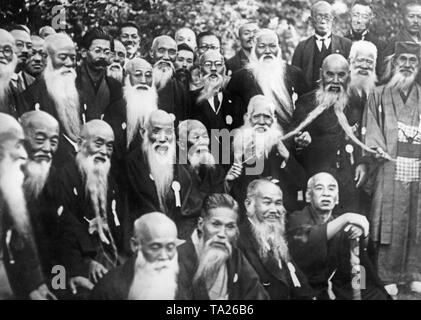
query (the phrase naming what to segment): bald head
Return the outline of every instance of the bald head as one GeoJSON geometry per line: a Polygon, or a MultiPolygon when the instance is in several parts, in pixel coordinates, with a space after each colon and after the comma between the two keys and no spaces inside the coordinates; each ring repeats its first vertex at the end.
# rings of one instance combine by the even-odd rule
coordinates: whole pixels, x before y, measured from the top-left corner
{"type": "Polygon", "coordinates": [[[193,30],[185,27],[184,28],[178,29],[175,34],[175,40],[177,45],[184,43],[188,45],[193,51],[195,51],[197,47],[196,36],[193,30]]]}
{"type": "Polygon", "coordinates": [[[176,41],[169,36],[165,35],[156,37],[153,41],[151,48],[150,55],[154,63],[158,62],[160,60],[164,60],[174,62],[176,57],[177,51],[177,46],[176,41]]]}
{"type": "MultiPolygon", "coordinates": [[[[0,63],[2,63],[5,65],[0,64],[0,78],[4,77],[6,72],[2,69],[7,68],[4,66],[8,66],[9,72],[7,72],[9,77],[14,71],[15,66],[17,62],[15,41],[14,37],[7,31],[3,29],[0,29],[0,46],[4,49],[3,53],[0,57],[0,63]]],[[[2,98],[0,91],[0,99],[2,98]]]]}
{"type": "Polygon", "coordinates": [[[25,134],[31,130],[42,128],[49,128],[57,132],[58,135],[59,129],[59,125],[57,120],[47,112],[39,110],[34,111],[30,111],[23,114],[20,119],[23,128],[25,132],[25,134]]]}
{"type": "Polygon", "coordinates": [[[12,47],[15,51],[15,40],[12,34],[5,30],[0,28],[0,45],[3,46],[8,45],[12,47]]]}
{"type": "Polygon", "coordinates": [[[74,50],[75,52],[75,45],[71,38],[66,34],[64,33],[58,33],[47,36],[45,39],[45,47],[47,52],[50,56],[56,52],[58,51],[65,50],[74,50]]]}
{"type": "Polygon", "coordinates": [[[178,127],[178,131],[179,143],[182,148],[189,147],[196,144],[202,143],[207,146],[209,143],[209,139],[208,135],[207,130],[203,123],[197,120],[189,119],[181,122],[178,127]]]}
{"type": "Polygon", "coordinates": [[[94,162],[108,163],[110,160],[112,155],[114,142],[114,133],[110,125],[104,121],[95,119],[88,122],[82,126],[79,142],[78,141],[79,149],[79,153],[85,157],[92,157],[94,160],[94,162]]]}
{"type": "Polygon", "coordinates": [[[332,54],[324,59],[321,69],[321,74],[322,84],[325,91],[335,92],[336,93],[345,92],[348,86],[349,80],[349,66],[348,62],[342,55],[336,54],[332,54]]]}
{"type": "Polygon", "coordinates": [[[14,160],[22,159],[26,159],[27,155],[24,149],[23,145],[24,137],[24,133],[22,128],[16,119],[9,115],[4,113],[0,113],[0,161],[8,154],[14,160]]]}
{"type": "Polygon", "coordinates": [[[153,82],[153,69],[151,64],[144,59],[140,58],[132,58],[126,65],[126,71],[130,80],[131,85],[134,86],[138,85],[147,86],[151,89],[153,82]]]}
{"type": "Polygon", "coordinates": [[[55,29],[54,29],[50,26],[45,26],[40,28],[39,33],[40,37],[45,39],[48,36],[56,33],[55,29]]]}
{"type": "Polygon", "coordinates": [[[105,136],[109,138],[110,139],[114,139],[114,134],[112,129],[110,125],[106,122],[101,120],[96,119],[88,122],[82,126],[81,134],[81,138],[86,139],[92,136],[94,136],[100,134],[105,136]]]}
{"type": "Polygon", "coordinates": [[[159,109],[152,112],[149,119],[148,123],[148,127],[153,128],[153,127],[158,126],[170,128],[174,129],[174,125],[175,117],[173,114],[170,114],[163,110],[159,109]]]}
{"type": "Polygon", "coordinates": [[[10,134],[17,134],[23,136],[23,130],[21,126],[17,120],[11,116],[7,114],[0,112],[0,145],[3,141],[2,139],[6,138],[10,134]]]}

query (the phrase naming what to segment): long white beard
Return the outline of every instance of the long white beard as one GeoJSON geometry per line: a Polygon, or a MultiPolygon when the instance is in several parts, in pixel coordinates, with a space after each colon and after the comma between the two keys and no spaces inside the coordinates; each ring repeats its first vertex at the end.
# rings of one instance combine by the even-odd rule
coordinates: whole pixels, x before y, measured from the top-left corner
{"type": "Polygon", "coordinates": [[[93,156],[84,156],[85,150],[81,150],[76,156],[76,162],[85,184],[85,192],[89,197],[93,206],[96,218],[107,218],[107,199],[108,179],[108,175],[110,170],[111,164],[110,160],[108,159],[103,163],[99,162],[95,164],[93,156]]]}
{"type": "Polygon", "coordinates": [[[347,92],[341,89],[340,93],[332,92],[323,89],[323,87],[320,87],[316,92],[316,105],[319,107],[323,106],[324,107],[329,107],[333,106],[343,111],[346,106],[348,103],[349,98],[347,92]]]}
{"type": "Polygon", "coordinates": [[[254,218],[251,225],[254,236],[259,246],[259,256],[263,259],[267,258],[269,251],[273,252],[274,256],[277,260],[281,260],[285,262],[290,262],[290,257],[287,242],[285,238],[285,225],[284,220],[282,217],[278,222],[274,223],[261,222],[254,218]],[[266,246],[269,245],[270,247],[266,246]]]}
{"type": "Polygon", "coordinates": [[[158,197],[160,202],[161,210],[165,213],[167,212],[165,203],[166,197],[174,177],[174,170],[173,165],[175,162],[176,150],[175,141],[167,146],[169,147],[166,153],[163,155],[159,153],[155,150],[156,143],[151,144],[147,136],[143,141],[142,145],[142,149],[146,156],[149,166],[151,174],[154,180],[157,192],[158,197]]]}
{"type": "Polygon", "coordinates": [[[47,91],[53,99],[55,103],[57,113],[60,121],[64,128],[66,133],[73,141],[77,141],[80,133],[81,124],[80,117],[80,109],[79,94],[77,90],[75,82],[76,78],[76,73],[74,69],[63,67],[57,70],[54,69],[50,58],[48,58],[46,67],[44,73],[44,78],[46,83],[47,91]],[[72,73],[61,74],[64,70],[68,70],[72,73]]]}
{"type": "Polygon", "coordinates": [[[170,261],[157,261],[150,263],[144,258],[143,253],[139,251],[136,258],[134,278],[129,291],[128,300],[174,300],[176,296],[178,286],[177,283],[177,276],[179,271],[178,258],[177,253],[170,261]]]}
{"type": "Polygon", "coordinates": [[[263,56],[258,60],[254,52],[252,52],[250,58],[250,62],[248,66],[254,76],[264,95],[270,99],[274,103],[276,114],[282,124],[291,122],[293,111],[293,106],[292,101],[285,84],[286,74],[286,63],[279,57],[270,62],[266,62],[263,60],[263,56]]]}
{"type": "Polygon", "coordinates": [[[44,187],[49,175],[51,165],[51,161],[43,161],[40,163],[30,160],[26,163],[25,172],[25,179],[23,183],[23,186],[27,199],[37,199],[40,194],[44,188],[44,187]]]}
{"type": "Polygon", "coordinates": [[[409,89],[410,87],[414,82],[417,75],[417,73],[415,72],[409,76],[406,76],[401,73],[402,72],[396,71],[394,75],[392,77],[387,84],[387,87],[392,88],[396,88],[397,90],[401,90],[405,91],[409,89]]]}
{"type": "Polygon", "coordinates": [[[133,139],[135,135],[139,130],[144,128],[146,122],[149,118],[150,114],[154,111],[158,109],[157,104],[158,98],[155,86],[150,87],[148,90],[139,90],[132,86],[128,77],[125,79],[124,96],[126,102],[127,122],[127,147],[129,146],[133,139]]]}
{"type": "Polygon", "coordinates": [[[175,72],[174,65],[170,62],[166,61],[164,62],[170,64],[170,67],[160,68],[159,64],[163,61],[161,60],[156,63],[155,64],[153,68],[153,77],[156,88],[158,91],[166,87],[167,83],[170,81],[173,76],[175,72]]]}
{"type": "Polygon", "coordinates": [[[214,168],[216,162],[214,157],[209,151],[209,149],[205,150],[196,150],[195,152],[189,153],[188,158],[190,165],[193,169],[196,169],[203,165],[209,168],[214,168]]]}
{"type": "Polygon", "coordinates": [[[113,63],[107,67],[107,76],[115,79],[121,83],[123,80],[123,73],[124,75],[123,69],[119,63],[113,63]],[[116,68],[118,69],[115,69],[116,68]]]}
{"type": "Polygon", "coordinates": [[[198,280],[204,280],[206,284],[208,290],[212,287],[215,282],[220,269],[226,262],[232,254],[232,247],[230,243],[226,240],[227,250],[217,247],[213,247],[208,244],[213,240],[213,238],[209,239],[205,244],[202,236],[200,240],[200,254],[198,258],[199,262],[198,267],[193,279],[193,283],[197,283],[198,280]]]}
{"type": "Polygon", "coordinates": [[[355,68],[351,66],[350,73],[350,78],[349,89],[352,91],[356,92],[361,97],[363,93],[365,93],[367,97],[374,89],[376,85],[377,79],[377,77],[374,71],[375,70],[369,71],[368,70],[369,74],[367,76],[358,74],[358,69],[355,68]]]}
{"type": "Polygon", "coordinates": [[[218,78],[214,80],[214,79],[210,78],[209,74],[203,77],[203,89],[201,90],[196,102],[200,103],[214,97],[216,93],[218,93],[220,89],[223,89],[224,83],[224,79],[222,75],[218,74],[217,73],[218,78]]]}
{"type": "Polygon", "coordinates": [[[248,159],[252,157],[261,158],[259,157],[265,156],[266,159],[274,146],[276,146],[283,134],[283,131],[275,119],[274,123],[264,132],[257,132],[250,124],[249,120],[240,128],[238,130],[234,137],[233,144],[234,152],[236,160],[241,158],[248,159]],[[254,145],[254,152],[251,152],[250,145],[254,145]]]}
{"type": "Polygon", "coordinates": [[[26,202],[23,188],[24,174],[21,169],[21,168],[25,161],[13,161],[7,154],[0,162],[0,192],[9,210],[9,213],[14,223],[14,225],[19,234],[23,236],[30,236],[30,227],[29,216],[27,210],[26,202]]]}
{"type": "Polygon", "coordinates": [[[3,109],[3,108],[2,104],[6,102],[6,97],[9,91],[10,81],[12,76],[13,76],[17,63],[17,59],[16,55],[13,55],[13,61],[6,65],[0,64],[0,111],[7,111],[3,109]]]}

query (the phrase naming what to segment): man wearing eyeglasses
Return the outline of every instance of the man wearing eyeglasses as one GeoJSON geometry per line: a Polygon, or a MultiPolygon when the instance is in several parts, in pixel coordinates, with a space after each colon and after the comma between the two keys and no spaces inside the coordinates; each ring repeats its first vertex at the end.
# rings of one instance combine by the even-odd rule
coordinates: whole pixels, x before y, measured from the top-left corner
{"type": "Polygon", "coordinates": [[[220,52],[220,41],[218,37],[210,31],[206,31],[201,33],[200,33],[197,38],[198,44],[198,57],[199,57],[204,53],[209,50],[214,50],[220,52]]]}
{"type": "Polygon", "coordinates": [[[16,73],[23,69],[27,59],[28,59],[30,51],[32,48],[32,44],[29,32],[25,28],[24,26],[18,25],[14,25],[9,28],[10,32],[15,39],[16,52],[18,59],[18,64],[16,68],[16,73]]]}
{"type": "Polygon", "coordinates": [[[311,85],[311,89],[315,89],[318,87],[320,79],[320,69],[324,58],[333,53],[337,53],[342,55],[347,58],[349,55],[350,49],[352,42],[348,39],[332,34],[332,28],[334,19],[332,6],[327,1],[319,1],[312,6],[311,11],[311,20],[316,33],[307,39],[300,42],[295,50],[292,60],[292,65],[299,67],[304,71],[306,80],[311,85]]]}
{"type": "Polygon", "coordinates": [[[122,98],[122,87],[120,82],[106,75],[106,69],[110,62],[110,57],[114,44],[109,34],[100,28],[93,28],[86,33],[83,38],[81,44],[83,61],[82,65],[77,71],[78,75],[77,84],[82,96],[83,104],[82,106],[85,117],[84,121],[87,122],[93,119],[101,119],[107,111],[108,107],[122,98]]]}
{"type": "Polygon", "coordinates": [[[380,57],[377,61],[376,71],[377,75],[380,75],[380,68],[383,61],[383,51],[385,48],[386,44],[381,40],[371,33],[369,29],[370,24],[373,18],[373,13],[369,3],[364,0],[358,0],[354,2],[350,13],[351,21],[351,27],[349,32],[344,36],[354,42],[361,40],[372,42],[376,47],[378,53],[380,57]]]}

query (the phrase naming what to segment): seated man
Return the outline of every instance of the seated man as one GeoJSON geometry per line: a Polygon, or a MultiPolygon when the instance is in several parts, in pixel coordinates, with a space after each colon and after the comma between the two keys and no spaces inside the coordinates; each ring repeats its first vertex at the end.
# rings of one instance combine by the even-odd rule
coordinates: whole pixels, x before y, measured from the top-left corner
{"type": "Polygon", "coordinates": [[[313,296],[312,288],[308,285],[306,278],[293,261],[290,255],[287,244],[285,230],[285,217],[286,211],[283,205],[283,199],[282,192],[277,185],[267,180],[259,179],[251,182],[248,187],[247,197],[245,201],[246,212],[248,217],[240,226],[240,236],[238,242],[239,247],[258,274],[261,283],[269,294],[271,300],[304,299],[311,299],[313,296]]]}
{"type": "Polygon", "coordinates": [[[126,224],[125,213],[125,201],[123,196],[119,191],[110,175],[110,161],[113,150],[114,135],[110,126],[102,120],[91,120],[82,127],[78,153],[75,159],[71,159],[58,173],[58,191],[60,204],[58,221],[57,258],[58,262],[66,268],[66,273],[70,280],[71,289],[79,285],[88,290],[93,286],[91,282],[95,283],[109,270],[115,267],[124,259],[125,247],[126,224]]]}
{"type": "Polygon", "coordinates": [[[369,225],[367,219],[362,215],[354,213],[345,213],[337,217],[332,217],[332,211],[339,201],[338,183],[333,176],[325,172],[321,172],[309,178],[306,199],[311,204],[302,210],[292,213],[288,218],[287,227],[291,254],[297,264],[306,275],[310,284],[316,292],[317,299],[346,299],[354,299],[373,300],[388,299],[388,295],[382,286],[368,259],[364,241],[368,236],[369,225]]]}
{"type": "Polygon", "coordinates": [[[227,175],[235,174],[233,178],[237,177],[233,182],[231,193],[238,202],[243,202],[246,196],[248,184],[255,179],[263,177],[267,178],[276,179],[285,197],[285,205],[287,210],[292,211],[298,209],[300,199],[298,194],[305,182],[305,172],[284,144],[280,139],[284,133],[279,125],[275,113],[275,108],[272,102],[266,97],[262,95],[258,95],[251,98],[245,118],[245,123],[237,132],[234,137],[233,150],[234,148],[234,163],[233,167],[242,174],[239,175],[232,171],[227,175]]]}
{"type": "Polygon", "coordinates": [[[105,300],[161,300],[188,299],[190,292],[183,281],[187,277],[182,278],[184,273],[180,271],[178,260],[177,245],[181,242],[177,238],[177,230],[175,224],[164,214],[157,212],[152,212],[144,215],[135,221],[134,226],[134,236],[131,240],[131,248],[135,255],[122,265],[111,271],[99,281],[93,290],[91,298],[105,300]]]}
{"type": "Polygon", "coordinates": [[[270,298],[261,284],[255,271],[236,245],[238,234],[238,204],[232,197],[226,194],[211,194],[204,202],[203,211],[196,230],[188,241],[179,247],[179,259],[187,274],[192,276],[193,298],[203,300],[258,300],[270,298]]]}

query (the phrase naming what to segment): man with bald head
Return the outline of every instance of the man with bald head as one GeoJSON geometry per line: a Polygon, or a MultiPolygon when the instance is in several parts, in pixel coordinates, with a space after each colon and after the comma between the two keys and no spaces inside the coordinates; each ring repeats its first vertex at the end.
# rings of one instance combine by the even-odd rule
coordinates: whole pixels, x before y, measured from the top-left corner
{"type": "Polygon", "coordinates": [[[320,70],[324,58],[333,53],[341,54],[345,57],[349,57],[350,48],[352,44],[351,40],[332,34],[333,21],[335,19],[332,7],[327,1],[317,1],[311,8],[311,21],[315,30],[315,34],[307,39],[300,42],[295,49],[292,61],[292,65],[296,66],[304,71],[306,80],[312,90],[318,88],[320,77],[320,70]]]}
{"type": "Polygon", "coordinates": [[[297,127],[306,119],[311,119],[310,124],[306,127],[313,141],[301,151],[300,160],[307,173],[307,178],[321,171],[332,172],[338,180],[341,202],[336,209],[340,212],[354,211],[361,212],[360,189],[364,184],[367,176],[367,164],[361,153],[361,147],[354,143],[361,133],[361,116],[363,109],[360,105],[350,104],[348,90],[350,78],[349,64],[343,56],[338,54],[331,54],[324,60],[321,71],[321,82],[319,88],[301,97],[297,102],[293,117],[293,128],[297,127]]]}
{"type": "Polygon", "coordinates": [[[240,41],[241,48],[233,57],[228,60],[226,64],[227,66],[227,70],[229,70],[233,73],[239,70],[244,67],[249,63],[249,59],[254,43],[256,34],[259,29],[257,23],[251,21],[247,21],[241,25],[238,32],[238,36],[240,41]]]}
{"type": "Polygon", "coordinates": [[[78,144],[78,152],[75,159],[70,159],[68,163],[59,170],[58,175],[57,190],[59,210],[57,240],[56,246],[58,262],[65,267],[74,294],[79,286],[89,290],[109,270],[120,264],[122,257],[125,253],[125,235],[126,211],[124,198],[110,174],[111,158],[113,150],[114,136],[112,129],[107,123],[101,120],[91,120],[82,127],[81,134],[78,144]]]}
{"type": "Polygon", "coordinates": [[[344,299],[380,300],[389,299],[373,268],[365,250],[369,231],[369,222],[364,216],[357,213],[347,212],[339,216],[334,215],[333,209],[340,201],[338,184],[336,180],[330,173],[320,172],[310,178],[307,185],[306,200],[310,204],[302,210],[294,212],[288,216],[287,223],[288,240],[290,252],[297,265],[304,273],[315,292],[317,299],[322,300],[344,299]],[[361,276],[365,280],[355,278],[357,271],[361,272],[361,276]],[[353,260],[350,253],[351,248],[360,254],[352,253],[353,260]],[[352,265],[355,258],[360,260],[358,264],[352,265]]]}
{"type": "Polygon", "coordinates": [[[19,90],[14,84],[12,80],[15,76],[14,72],[18,61],[16,53],[16,47],[14,38],[9,32],[3,29],[0,29],[0,111],[11,115],[16,118],[20,115],[20,103],[17,99],[19,90]]]}
{"type": "Polygon", "coordinates": [[[121,83],[123,83],[125,73],[124,68],[126,62],[127,54],[126,48],[124,46],[119,40],[115,39],[113,41],[114,45],[113,49],[110,55],[110,63],[107,68],[107,76],[115,79],[121,83]]]}
{"type": "Polygon", "coordinates": [[[192,100],[192,111],[189,118],[200,120],[206,127],[209,135],[213,140],[216,136],[210,133],[212,129],[222,130],[223,129],[234,129],[242,125],[245,111],[241,109],[242,105],[239,98],[226,91],[227,77],[225,76],[226,70],[224,58],[219,51],[209,50],[200,56],[199,63],[201,73],[203,81],[203,88],[191,92],[192,100]]]}
{"type": "Polygon", "coordinates": [[[191,48],[193,52],[195,52],[197,48],[196,36],[194,32],[194,31],[189,28],[185,27],[179,29],[175,32],[175,36],[174,38],[176,42],[177,46],[183,43],[187,45],[191,48]]]}
{"type": "Polygon", "coordinates": [[[246,110],[248,104],[251,98],[256,95],[262,94],[268,97],[276,107],[275,112],[279,123],[285,131],[289,126],[291,119],[294,106],[293,96],[299,96],[307,92],[307,88],[306,81],[302,72],[299,68],[287,64],[282,60],[282,56],[277,34],[272,30],[266,29],[262,29],[255,35],[255,42],[250,55],[250,62],[247,67],[234,74],[229,83],[227,89],[231,94],[239,96],[241,98],[243,110],[246,110]]]}
{"type": "Polygon", "coordinates": [[[42,27],[39,30],[39,36],[44,39],[50,35],[54,34],[56,33],[55,29],[50,26],[47,25],[42,27]]]}
{"type": "Polygon", "coordinates": [[[2,244],[0,248],[1,253],[0,268],[0,276],[2,284],[0,291],[2,298],[33,299],[55,299],[45,284],[34,238],[32,234],[31,222],[28,213],[23,187],[24,173],[22,169],[26,162],[27,156],[24,145],[25,136],[21,126],[12,116],[0,112],[0,237],[2,244]],[[4,267],[7,274],[5,278],[4,267]]]}
{"type": "Polygon", "coordinates": [[[177,239],[177,228],[173,221],[163,214],[159,212],[152,212],[146,214],[139,218],[134,222],[134,231],[131,240],[131,246],[134,256],[128,260],[122,265],[111,271],[96,285],[92,293],[92,298],[103,300],[178,300],[191,299],[190,285],[187,281],[188,277],[179,267],[177,248],[181,241],[177,239]]]}
{"type": "Polygon", "coordinates": [[[77,147],[77,143],[83,118],[87,117],[82,115],[82,104],[80,94],[76,86],[76,50],[75,45],[70,37],[63,33],[59,33],[48,36],[45,40],[45,48],[48,55],[46,67],[43,73],[42,77],[38,78],[24,93],[26,111],[35,110],[43,110],[50,114],[57,119],[60,125],[60,141],[58,150],[54,158],[54,164],[58,169],[70,157],[74,157],[77,147]]]}
{"type": "Polygon", "coordinates": [[[190,109],[190,100],[187,89],[180,81],[175,78],[175,69],[174,64],[177,54],[177,45],[174,39],[165,35],[156,37],[153,41],[149,52],[153,66],[153,75],[155,87],[157,88],[158,94],[158,108],[175,115],[177,124],[180,121],[186,119],[187,116],[190,109]]]}

